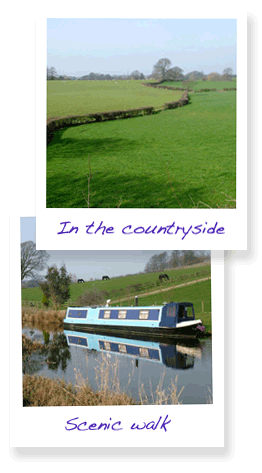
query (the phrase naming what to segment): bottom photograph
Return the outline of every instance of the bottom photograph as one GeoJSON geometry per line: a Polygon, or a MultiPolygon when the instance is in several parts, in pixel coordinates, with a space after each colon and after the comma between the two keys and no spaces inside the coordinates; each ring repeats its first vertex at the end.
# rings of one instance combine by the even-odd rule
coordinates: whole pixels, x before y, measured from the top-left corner
{"type": "Polygon", "coordinates": [[[212,404],[212,343],[211,288],[211,252],[196,250],[164,250],[68,251],[36,250],[35,231],[35,218],[21,218],[21,272],[23,407],[56,406],[170,405],[179,404],[212,404]]]}

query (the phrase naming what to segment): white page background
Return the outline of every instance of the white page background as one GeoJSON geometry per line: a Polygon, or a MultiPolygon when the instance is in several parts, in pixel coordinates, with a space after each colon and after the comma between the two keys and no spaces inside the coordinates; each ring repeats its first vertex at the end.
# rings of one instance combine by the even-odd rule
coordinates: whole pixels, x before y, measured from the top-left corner
{"type": "MultiPolygon", "coordinates": [[[[13,296],[9,265],[11,254],[9,216],[35,216],[35,171],[34,114],[35,34],[34,19],[39,15],[56,16],[66,15],[66,6],[60,7],[55,2],[36,5],[35,2],[8,4],[8,8],[3,8],[2,45],[2,66],[8,65],[9,80],[5,82],[5,92],[2,97],[4,128],[2,147],[1,197],[3,221],[1,236],[3,252],[1,282],[3,309],[2,315],[3,321],[2,331],[4,335],[1,347],[2,363],[2,388],[1,392],[2,408],[2,463],[6,469],[33,471],[46,469],[46,462],[51,463],[57,468],[59,462],[64,471],[77,467],[88,468],[84,463],[95,462],[94,467],[107,470],[125,469],[135,462],[137,470],[148,469],[155,471],[164,465],[179,462],[184,471],[218,471],[223,470],[231,473],[232,469],[255,469],[259,465],[260,441],[259,423],[261,411],[258,395],[260,391],[260,368],[259,364],[261,319],[260,315],[261,261],[261,205],[261,191],[257,185],[262,168],[258,164],[258,131],[261,127],[261,119],[258,123],[258,107],[260,96],[257,77],[261,75],[261,64],[258,60],[258,2],[251,1],[247,3],[248,19],[248,69],[249,73],[248,110],[248,250],[231,253],[226,252],[225,279],[225,448],[176,449],[175,443],[173,449],[131,449],[126,447],[121,449],[78,449],[71,452],[67,449],[10,449],[10,439],[9,364],[10,317],[9,304],[13,296]],[[15,140],[13,130],[9,125],[14,121],[14,108],[9,106],[11,101],[19,111],[16,120],[20,125],[16,127],[15,140]],[[250,324],[249,314],[250,302],[255,306],[250,324]],[[253,330],[247,333],[246,325],[253,330]],[[19,72],[19,88],[16,80],[19,72]],[[26,75],[22,73],[26,66],[26,75]]],[[[209,5],[206,1],[190,8],[191,12],[204,6],[206,12],[209,5]]],[[[106,18],[112,9],[111,4],[103,8],[106,18]]],[[[226,10],[229,2],[220,2],[220,6],[226,10]]],[[[89,13],[93,12],[93,7],[89,5],[89,13]]],[[[144,10],[140,4],[141,18],[144,10]]],[[[237,8],[239,4],[231,2],[237,8]]],[[[82,3],[80,9],[84,10],[82,3]]]]}

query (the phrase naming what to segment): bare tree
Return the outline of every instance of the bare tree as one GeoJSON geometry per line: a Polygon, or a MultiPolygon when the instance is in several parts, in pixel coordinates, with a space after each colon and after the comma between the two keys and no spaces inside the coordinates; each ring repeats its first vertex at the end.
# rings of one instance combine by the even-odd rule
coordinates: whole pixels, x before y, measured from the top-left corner
{"type": "Polygon", "coordinates": [[[167,267],[168,263],[168,253],[166,252],[162,252],[164,253],[154,255],[150,258],[145,267],[145,268],[144,272],[148,273],[151,272],[162,271],[167,267]]]}
{"type": "Polygon", "coordinates": [[[183,70],[177,66],[174,67],[167,70],[165,78],[168,80],[176,80],[183,79],[183,70]]]}
{"type": "Polygon", "coordinates": [[[47,66],[47,80],[54,80],[56,79],[58,75],[56,69],[53,67],[48,68],[47,66]]]}
{"type": "Polygon", "coordinates": [[[71,283],[77,283],[78,279],[76,275],[77,274],[71,273],[69,273],[69,275],[71,283]]]}
{"type": "Polygon", "coordinates": [[[221,75],[215,72],[210,73],[207,77],[207,80],[212,81],[220,81],[221,79],[221,75]]]}
{"type": "Polygon", "coordinates": [[[168,262],[168,253],[166,252],[164,252],[158,255],[158,269],[159,271],[163,271],[167,266],[168,262]]]}
{"type": "Polygon", "coordinates": [[[149,260],[146,265],[144,271],[145,272],[147,273],[154,272],[158,271],[158,255],[153,255],[149,260]]]}
{"type": "Polygon", "coordinates": [[[144,74],[137,70],[136,70],[132,72],[130,76],[134,79],[137,80],[143,80],[145,79],[144,74]]]}
{"type": "Polygon", "coordinates": [[[229,67],[227,69],[226,67],[223,71],[223,74],[228,74],[232,76],[233,72],[233,69],[229,67]]]}
{"type": "Polygon", "coordinates": [[[229,67],[227,69],[226,67],[223,71],[223,76],[221,77],[225,80],[232,80],[233,69],[229,67]]]}
{"type": "Polygon", "coordinates": [[[48,260],[50,256],[45,250],[36,250],[36,244],[32,241],[28,241],[21,244],[21,279],[22,281],[26,278],[30,277],[35,278],[38,272],[44,269],[48,260]]]}
{"type": "Polygon", "coordinates": [[[161,80],[164,80],[168,71],[169,70],[171,65],[171,61],[167,58],[162,58],[154,65],[153,70],[153,76],[161,80]]]}

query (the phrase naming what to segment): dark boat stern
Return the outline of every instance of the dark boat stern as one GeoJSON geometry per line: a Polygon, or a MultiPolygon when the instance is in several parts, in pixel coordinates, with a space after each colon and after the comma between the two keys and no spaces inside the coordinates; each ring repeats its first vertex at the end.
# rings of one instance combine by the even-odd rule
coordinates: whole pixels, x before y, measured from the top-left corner
{"type": "Polygon", "coordinates": [[[202,324],[198,324],[196,328],[197,336],[198,337],[199,337],[205,333],[206,329],[206,327],[202,324]]]}

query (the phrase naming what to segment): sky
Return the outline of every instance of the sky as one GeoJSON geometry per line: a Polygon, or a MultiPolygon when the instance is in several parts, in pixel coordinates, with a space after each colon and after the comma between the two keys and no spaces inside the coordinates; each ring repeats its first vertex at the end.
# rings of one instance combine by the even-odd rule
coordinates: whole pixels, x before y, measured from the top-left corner
{"type": "Polygon", "coordinates": [[[231,67],[236,75],[236,65],[237,21],[233,19],[192,19],[188,20],[156,19],[47,19],[47,66],[56,68],[58,73],[80,77],[91,72],[115,74],[125,74],[138,70],[146,75],[151,74],[155,63],[161,58],[171,59],[172,67],[177,66],[183,69],[184,74],[194,70],[202,71],[206,74],[213,72],[222,73],[225,68],[231,67]]]}
{"type": "MultiPolygon", "coordinates": [[[[49,250],[44,248],[50,256],[47,265],[51,266],[55,263],[59,269],[65,263],[68,272],[76,275],[78,279],[82,278],[86,281],[91,278],[96,279],[101,279],[103,275],[107,275],[113,277],[129,274],[135,274],[144,271],[146,264],[152,256],[163,252],[165,250],[143,250],[125,251],[119,250],[115,251],[97,250],[90,250],[82,251],[78,250],[62,251],[49,250]]],[[[28,241],[36,242],[36,221],[35,217],[25,217],[20,220],[21,238],[21,243],[28,241]]],[[[46,269],[39,274],[46,275],[46,269]]]]}

